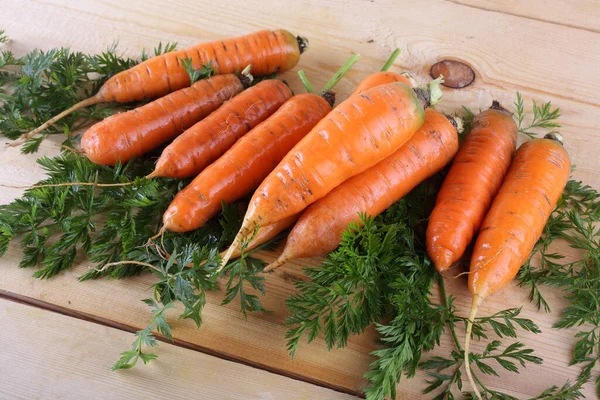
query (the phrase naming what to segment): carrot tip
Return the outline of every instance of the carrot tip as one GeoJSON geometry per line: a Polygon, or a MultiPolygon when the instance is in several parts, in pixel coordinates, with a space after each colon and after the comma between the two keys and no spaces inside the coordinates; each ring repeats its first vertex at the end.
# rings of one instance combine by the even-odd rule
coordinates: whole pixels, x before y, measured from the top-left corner
{"type": "Polygon", "coordinates": [[[484,298],[474,293],[471,305],[469,317],[468,318],[466,334],[464,346],[464,360],[465,368],[469,382],[471,386],[475,393],[476,397],[480,400],[482,400],[481,394],[479,392],[477,385],[476,385],[471,372],[469,356],[469,350],[474,319],[481,304],[484,298]]]}
{"type": "Polygon", "coordinates": [[[272,271],[280,267],[288,261],[288,258],[286,257],[280,256],[277,260],[265,267],[263,270],[264,273],[272,271]]]}

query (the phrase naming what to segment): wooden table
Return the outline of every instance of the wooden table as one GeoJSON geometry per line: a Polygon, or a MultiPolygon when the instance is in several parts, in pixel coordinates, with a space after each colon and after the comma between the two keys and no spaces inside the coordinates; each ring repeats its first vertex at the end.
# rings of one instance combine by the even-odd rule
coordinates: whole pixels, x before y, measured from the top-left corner
{"type": "MultiPolygon", "coordinates": [[[[600,2],[589,0],[536,0],[526,1],[451,0],[445,1],[341,0],[253,1],[201,2],[186,0],[139,0],[119,1],[1,0],[0,26],[12,37],[10,48],[19,56],[35,47],[46,49],[65,45],[86,52],[99,52],[116,39],[123,54],[137,58],[143,48],[151,49],[160,41],[178,41],[180,49],[201,41],[246,33],[263,28],[282,27],[310,38],[311,50],[302,56],[301,66],[318,88],[353,51],[363,55],[360,62],[337,87],[340,100],[369,72],[378,70],[396,45],[403,51],[392,70],[410,70],[420,82],[426,79],[429,66],[440,58],[458,58],[475,67],[476,82],[464,90],[446,90],[442,109],[454,111],[463,103],[475,109],[488,107],[493,98],[510,105],[518,89],[527,100],[551,101],[562,110],[563,133],[577,169],[574,176],[600,189],[597,161],[600,148],[600,81],[596,70],[600,64],[600,2]]],[[[292,281],[301,268],[319,260],[308,260],[289,265],[268,276],[266,306],[273,313],[242,318],[235,306],[220,307],[221,292],[211,294],[204,314],[205,324],[198,332],[191,323],[173,319],[175,343],[160,343],[158,361],[129,371],[110,372],[109,367],[132,342],[134,331],[145,326],[150,313],[140,300],[150,295],[151,274],[122,281],[102,280],[80,283],[75,278],[90,267],[84,259],[78,267],[46,282],[31,278],[32,271],[16,268],[21,253],[15,245],[0,261],[0,315],[3,327],[0,331],[0,398],[8,398],[240,398],[282,399],[287,398],[349,398],[359,393],[376,339],[373,331],[352,339],[346,349],[327,352],[322,339],[300,348],[294,361],[286,355],[283,323],[286,313],[283,301],[293,290],[292,281]]],[[[490,386],[522,398],[535,395],[552,384],[560,384],[578,374],[578,368],[567,367],[573,345],[573,332],[551,329],[564,302],[559,292],[546,291],[554,312],[542,315],[527,301],[525,290],[512,285],[483,306],[480,315],[523,304],[524,316],[539,322],[543,335],[520,334],[520,340],[533,346],[545,360],[544,366],[531,365],[518,376],[485,377],[490,386]]],[[[58,154],[57,141],[47,140],[38,154],[23,156],[15,149],[0,150],[0,184],[31,184],[44,175],[33,161],[42,154],[58,154]]],[[[421,373],[414,379],[401,381],[400,398],[420,398],[425,378],[421,373]]],[[[456,305],[463,313],[467,302],[465,282],[454,280],[450,291],[459,294],[456,305]]],[[[21,195],[21,190],[0,190],[0,203],[6,203],[21,195]]],[[[301,90],[294,70],[283,75],[294,89],[301,90]]],[[[447,355],[453,344],[446,338],[436,352],[447,355]]],[[[584,387],[589,399],[594,397],[592,385],[584,387]]],[[[268,261],[275,255],[263,253],[268,261]]]]}

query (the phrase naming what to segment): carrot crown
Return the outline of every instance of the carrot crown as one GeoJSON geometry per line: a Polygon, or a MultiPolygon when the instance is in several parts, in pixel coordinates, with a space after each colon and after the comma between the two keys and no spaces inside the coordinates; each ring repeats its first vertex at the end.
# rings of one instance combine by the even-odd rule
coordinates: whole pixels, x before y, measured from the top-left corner
{"type": "MultiPolygon", "coordinates": [[[[332,107],[335,102],[335,95],[332,90],[339,82],[342,78],[360,58],[360,54],[355,54],[348,59],[323,87],[320,94],[332,107]]],[[[313,87],[309,80],[306,76],[303,70],[298,71],[298,75],[305,88],[308,93],[314,93],[313,87]]]]}
{"type": "Polygon", "coordinates": [[[435,106],[441,100],[443,93],[440,86],[444,82],[442,75],[436,79],[431,81],[425,85],[417,88],[413,89],[424,109],[431,106],[435,106]]]}

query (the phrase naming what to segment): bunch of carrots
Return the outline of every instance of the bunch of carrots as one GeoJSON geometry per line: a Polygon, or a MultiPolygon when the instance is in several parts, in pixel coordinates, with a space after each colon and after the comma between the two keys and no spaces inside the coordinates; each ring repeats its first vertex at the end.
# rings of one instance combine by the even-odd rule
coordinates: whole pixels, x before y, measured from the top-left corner
{"type": "Polygon", "coordinates": [[[105,101],[125,102],[160,97],[140,107],[111,117],[91,127],[81,138],[81,147],[90,160],[108,166],[141,156],[168,142],[149,177],[196,178],[177,195],[164,214],[162,231],[185,232],[201,227],[220,211],[222,202],[230,202],[252,194],[242,225],[231,246],[222,255],[221,269],[233,258],[291,228],[281,255],[264,270],[270,271],[295,258],[328,254],[339,245],[343,232],[351,222],[360,222],[359,214],[378,215],[429,177],[451,164],[430,218],[426,235],[428,255],[440,273],[459,262],[475,237],[467,280],[473,298],[465,346],[466,372],[474,389],[468,360],[472,322],[483,299],[497,291],[513,279],[530,254],[566,184],[571,164],[560,137],[554,134],[525,143],[516,151],[517,127],[510,113],[496,102],[477,116],[463,144],[459,146],[460,118],[445,115],[429,107],[440,101],[439,79],[416,89],[406,76],[387,71],[399,52],[395,52],[382,70],[367,77],[346,100],[334,107],[332,89],[359,57],[353,55],[317,95],[306,82],[308,93],[295,95],[283,81],[268,78],[253,85],[252,75],[261,76],[292,69],[308,46],[308,41],[283,30],[258,32],[242,37],[214,42],[152,58],[109,79],[96,95],[70,108],[25,136],[29,138],[76,109],[105,101]],[[211,62],[218,75],[191,84],[180,59],[191,58],[195,69],[211,62]]]}

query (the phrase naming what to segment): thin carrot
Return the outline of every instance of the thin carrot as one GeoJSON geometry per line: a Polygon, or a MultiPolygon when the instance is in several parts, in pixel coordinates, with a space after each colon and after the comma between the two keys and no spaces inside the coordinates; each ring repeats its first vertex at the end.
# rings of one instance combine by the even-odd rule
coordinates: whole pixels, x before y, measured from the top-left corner
{"type": "Polygon", "coordinates": [[[399,82],[412,86],[412,82],[407,77],[400,73],[388,72],[389,68],[400,53],[400,51],[397,47],[381,70],[368,76],[359,83],[352,94],[359,94],[371,88],[384,84],[399,82]]]}
{"type": "Polygon", "coordinates": [[[181,178],[195,176],[220,157],[243,136],[269,117],[293,95],[291,90],[284,82],[274,79],[262,81],[229,100],[209,116],[188,129],[165,148],[157,162],[155,170],[150,176],[181,178]]]}
{"type": "Polygon", "coordinates": [[[474,318],[484,298],[501,289],[514,278],[527,259],[540,236],[567,183],[571,168],[569,156],[562,145],[561,138],[555,134],[549,134],[543,139],[534,139],[522,145],[518,150],[510,169],[483,222],[472,255],[468,283],[473,298],[468,321],[464,350],[465,365],[469,381],[479,397],[469,366],[469,347],[474,318]]]}
{"type": "Polygon", "coordinates": [[[364,172],[342,183],[323,198],[310,206],[302,215],[288,236],[284,250],[276,261],[265,268],[265,272],[275,269],[292,259],[304,257],[309,257],[327,254],[335,249],[341,241],[343,232],[352,221],[360,222],[359,213],[365,213],[372,216],[378,215],[405,195],[421,182],[436,173],[451,161],[458,150],[458,141],[457,130],[445,115],[428,108],[425,112],[425,121],[421,127],[404,146],[382,161],[364,172]]]}
{"type": "Polygon", "coordinates": [[[76,104],[52,118],[34,130],[22,136],[21,142],[44,130],[62,118],[84,107],[105,102],[114,102],[125,103],[143,99],[161,97],[168,93],[190,85],[190,79],[180,59],[190,58],[195,69],[211,61],[216,68],[218,74],[230,74],[240,71],[248,65],[252,65],[253,75],[262,76],[291,69],[297,64],[300,56],[308,47],[308,41],[300,36],[296,37],[286,30],[262,30],[244,36],[204,43],[184,50],[175,51],[151,58],[108,79],[95,95],[76,104]]]}
{"type": "Polygon", "coordinates": [[[112,165],[119,161],[124,162],[133,157],[139,156],[172,139],[194,124],[199,120],[207,116],[232,97],[243,90],[244,86],[238,77],[232,74],[215,76],[195,83],[190,87],[176,91],[154,101],[127,112],[116,114],[94,125],[83,134],[81,141],[81,146],[88,158],[97,164],[112,165]]]}
{"type": "Polygon", "coordinates": [[[441,272],[447,269],[462,256],[479,228],[489,207],[507,172],[516,147],[517,127],[510,114],[495,101],[491,108],[479,114],[473,122],[473,128],[464,141],[438,194],[435,206],[429,220],[426,237],[427,251],[437,270],[441,272]]]}
{"type": "MultiPolygon", "coordinates": [[[[336,74],[325,87],[322,96],[310,93],[294,96],[284,104],[280,109],[238,141],[220,158],[203,171],[184,189],[177,194],[163,216],[163,230],[182,232],[193,230],[203,225],[220,210],[222,201],[231,202],[238,199],[254,190],[292,148],[326,115],[331,111],[331,105],[323,98],[350,67],[356,62],[357,58],[353,57],[341,68],[342,74],[336,74]]],[[[194,162],[187,165],[204,165],[207,155],[201,158],[196,157],[194,162]]],[[[195,150],[194,144],[187,147],[192,155],[195,150]]],[[[205,142],[211,141],[209,136],[205,142]]]]}
{"type": "Polygon", "coordinates": [[[378,86],[363,93],[351,96],[332,111],[299,143],[286,156],[275,169],[262,183],[252,197],[241,228],[228,252],[223,258],[221,268],[225,265],[232,251],[259,225],[267,225],[297,213],[324,196],[344,181],[368,169],[400,148],[423,124],[425,108],[431,103],[435,104],[440,96],[438,81],[434,81],[425,88],[412,90],[407,84],[395,83],[378,86]]]}

